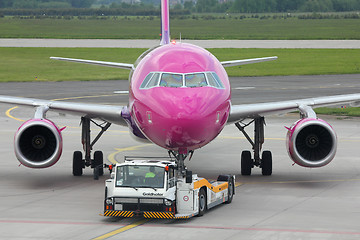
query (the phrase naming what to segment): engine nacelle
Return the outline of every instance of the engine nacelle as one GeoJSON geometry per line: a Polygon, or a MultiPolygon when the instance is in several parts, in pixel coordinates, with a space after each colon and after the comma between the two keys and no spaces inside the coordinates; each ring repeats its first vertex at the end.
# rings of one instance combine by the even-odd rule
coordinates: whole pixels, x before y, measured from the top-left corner
{"type": "Polygon", "coordinates": [[[287,148],[289,155],[295,163],[301,166],[314,168],[324,166],[331,162],[335,155],[337,147],[337,137],[335,132],[329,123],[325,121],[320,119],[310,118],[304,118],[296,122],[288,129],[287,138],[287,148]]]}
{"type": "Polygon", "coordinates": [[[18,130],[15,135],[14,142],[14,148],[16,156],[21,163],[26,166],[32,168],[46,168],[51,166],[55,164],[59,159],[61,155],[63,146],[61,132],[58,128],[52,121],[45,119],[31,119],[22,124],[18,130]]]}

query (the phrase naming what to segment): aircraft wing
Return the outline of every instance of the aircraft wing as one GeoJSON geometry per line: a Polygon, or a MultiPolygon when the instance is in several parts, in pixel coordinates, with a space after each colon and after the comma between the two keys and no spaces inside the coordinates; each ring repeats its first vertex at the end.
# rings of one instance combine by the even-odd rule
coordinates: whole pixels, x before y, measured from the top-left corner
{"type": "Polygon", "coordinates": [[[127,126],[125,121],[121,115],[122,109],[127,106],[118,106],[95,104],[69,102],[57,101],[45,100],[29,98],[18,97],[6,96],[0,95],[0,102],[37,108],[45,109],[45,114],[47,110],[63,113],[80,116],[88,117],[94,119],[99,119],[120,125],[127,126]]]}
{"type": "Polygon", "coordinates": [[[328,106],[334,105],[349,104],[352,106],[359,106],[360,102],[360,94],[348,94],[344,95],[340,95],[321,97],[304,99],[284,101],[276,102],[260,103],[248,104],[236,105],[232,105],[229,118],[228,120],[228,124],[237,122],[243,119],[248,118],[255,118],[261,116],[271,115],[278,114],[283,114],[289,112],[298,110],[302,111],[307,108],[311,107],[312,108],[328,106]]]}
{"type": "MultiPolygon", "coordinates": [[[[68,58],[58,57],[50,57],[50,59],[55,60],[65,61],[72,62],[89,64],[96,65],[111,67],[127,69],[129,70],[133,70],[135,65],[126,63],[121,63],[102,61],[89,60],[81,59],[68,58]]],[[[249,59],[238,60],[224,61],[220,63],[225,67],[228,67],[241,65],[271,61],[275,60],[279,57],[275,56],[274,56],[272,57],[257,58],[249,59]]]]}
{"type": "Polygon", "coordinates": [[[50,57],[50,59],[57,60],[73,62],[90,64],[95,65],[105,66],[110,67],[121,68],[131,70],[135,69],[133,64],[121,63],[112,62],[102,61],[87,60],[81,59],[68,58],[56,57],[50,57]]]}
{"type": "Polygon", "coordinates": [[[236,60],[228,61],[224,61],[220,63],[224,66],[222,67],[228,67],[242,65],[256,63],[270,61],[276,60],[279,57],[275,56],[272,56],[274,57],[255,58],[251,59],[236,60]]]}

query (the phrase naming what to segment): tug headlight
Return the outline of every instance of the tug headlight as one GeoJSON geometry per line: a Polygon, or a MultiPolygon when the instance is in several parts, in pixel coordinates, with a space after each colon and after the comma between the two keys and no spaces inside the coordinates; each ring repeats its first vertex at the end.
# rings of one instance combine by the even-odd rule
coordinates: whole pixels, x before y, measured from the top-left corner
{"type": "Polygon", "coordinates": [[[167,199],[165,199],[164,202],[166,206],[171,206],[172,205],[172,201],[171,201],[167,199]]]}
{"type": "Polygon", "coordinates": [[[112,205],[113,203],[113,202],[112,198],[108,198],[107,200],[106,198],[106,204],[108,205],[112,205]]]}

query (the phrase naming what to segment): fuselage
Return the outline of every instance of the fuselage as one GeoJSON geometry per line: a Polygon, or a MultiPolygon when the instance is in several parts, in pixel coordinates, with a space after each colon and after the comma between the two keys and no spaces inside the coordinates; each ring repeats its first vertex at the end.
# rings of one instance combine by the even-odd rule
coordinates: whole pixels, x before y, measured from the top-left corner
{"type": "Polygon", "coordinates": [[[221,132],[227,121],[231,105],[230,100],[231,96],[229,79],[225,70],[216,57],[206,50],[194,45],[182,43],[170,43],[172,44],[161,45],[144,53],[135,64],[135,70],[130,74],[129,108],[131,116],[142,133],[152,142],[164,148],[184,153],[202,147],[211,141],[221,132]]]}

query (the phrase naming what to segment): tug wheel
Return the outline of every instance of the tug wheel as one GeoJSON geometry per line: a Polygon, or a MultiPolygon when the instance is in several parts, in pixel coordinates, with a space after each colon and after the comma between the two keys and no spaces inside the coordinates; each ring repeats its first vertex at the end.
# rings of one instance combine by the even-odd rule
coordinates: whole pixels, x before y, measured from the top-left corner
{"type": "Polygon", "coordinates": [[[206,211],[207,207],[207,202],[205,190],[202,188],[201,190],[200,188],[199,197],[199,211],[198,216],[203,216],[206,211]]]}

